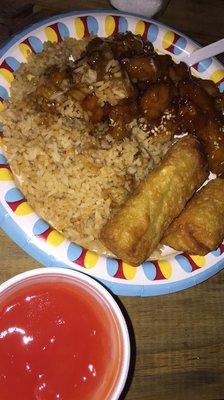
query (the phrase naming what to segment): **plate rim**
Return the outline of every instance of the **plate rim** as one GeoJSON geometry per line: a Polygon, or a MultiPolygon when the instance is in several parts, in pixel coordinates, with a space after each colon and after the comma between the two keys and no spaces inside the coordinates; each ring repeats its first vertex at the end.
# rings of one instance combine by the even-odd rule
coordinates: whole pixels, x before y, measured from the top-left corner
{"type": "MultiPolygon", "coordinates": [[[[130,17],[141,18],[145,21],[154,23],[164,28],[169,28],[173,32],[175,32],[185,38],[197,47],[199,48],[203,47],[200,44],[189,36],[183,33],[177,29],[163,23],[152,18],[147,17],[141,14],[130,13],[121,11],[114,9],[104,9],[101,8],[97,9],[90,9],[76,10],[58,14],[53,15],[31,24],[12,35],[7,39],[0,45],[0,59],[4,54],[5,52],[23,36],[36,29],[44,25],[49,22],[53,22],[58,20],[62,18],[65,18],[77,15],[81,15],[102,14],[124,16],[130,17]]],[[[224,65],[215,57],[211,57],[214,59],[224,68],[224,65]]]]}
{"type": "MultiPolygon", "coordinates": [[[[133,296],[146,297],[164,295],[166,295],[188,289],[205,281],[209,278],[215,275],[224,268],[224,258],[205,270],[202,269],[199,274],[191,276],[180,281],[169,283],[165,283],[158,285],[147,285],[135,284],[133,285],[114,282],[96,277],[91,275],[91,278],[101,282],[103,285],[113,293],[117,295],[135,297],[133,296]]],[[[26,240],[26,235],[23,230],[21,236],[21,229],[11,217],[7,213],[6,218],[0,219],[0,228],[21,248],[29,255],[37,261],[44,265],[44,267],[51,268],[53,267],[68,268],[66,264],[57,261],[55,257],[51,255],[50,257],[41,249],[33,243],[31,247],[30,242],[26,240]]],[[[86,269],[83,267],[83,273],[87,274],[86,269]]],[[[2,205],[0,203],[0,217],[1,215],[1,209],[2,205]]]]}

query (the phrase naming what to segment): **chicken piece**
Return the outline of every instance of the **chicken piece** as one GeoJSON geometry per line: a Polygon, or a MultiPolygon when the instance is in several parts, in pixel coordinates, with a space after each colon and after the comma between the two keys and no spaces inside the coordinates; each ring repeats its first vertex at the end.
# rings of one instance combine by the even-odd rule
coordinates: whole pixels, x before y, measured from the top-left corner
{"type": "Polygon", "coordinates": [[[89,41],[83,54],[82,53],[82,57],[86,55],[90,55],[101,48],[101,46],[103,46],[105,42],[106,41],[102,38],[97,36],[98,37],[95,37],[89,41]]]}
{"type": "Polygon", "coordinates": [[[189,79],[190,75],[189,67],[183,62],[181,62],[178,64],[173,62],[169,67],[168,74],[168,76],[174,84],[175,83],[185,80],[189,79]]]}
{"type": "Polygon", "coordinates": [[[203,106],[203,100],[198,96],[196,102],[194,96],[185,97],[180,99],[178,103],[178,120],[177,122],[181,129],[181,130],[196,134],[202,143],[203,143],[204,149],[209,161],[209,166],[213,172],[218,172],[219,169],[223,160],[222,154],[224,150],[223,141],[224,140],[222,126],[220,119],[221,115],[219,116],[214,107],[213,98],[206,93],[206,98],[210,101],[203,106]],[[211,109],[209,108],[209,104],[211,105],[211,109]]]}
{"type": "Polygon", "coordinates": [[[102,228],[100,234],[100,239],[104,245],[118,257],[129,263],[137,265],[146,259],[153,251],[159,243],[165,231],[173,220],[179,215],[187,202],[204,181],[208,175],[206,160],[202,151],[200,143],[191,135],[180,140],[170,148],[159,166],[149,174],[139,186],[136,191],[121,207],[117,212],[102,228]]]}
{"type": "Polygon", "coordinates": [[[37,96],[42,98],[47,101],[50,101],[52,97],[55,93],[57,90],[54,85],[50,82],[47,83],[49,84],[42,84],[38,86],[37,85],[36,92],[35,92],[37,96]]]}
{"type": "Polygon", "coordinates": [[[106,40],[102,39],[103,38],[96,37],[89,42],[84,53],[83,53],[82,57],[86,57],[87,62],[90,66],[92,69],[96,70],[97,74],[97,78],[100,80],[104,78],[105,72],[106,67],[108,63],[108,62],[114,58],[114,56],[109,44],[108,44],[106,40]]]}
{"type": "Polygon", "coordinates": [[[102,107],[98,104],[97,97],[93,94],[88,94],[84,99],[81,104],[83,109],[86,111],[90,111],[91,112],[91,116],[90,119],[93,123],[97,123],[102,121],[104,118],[104,111],[102,107]]]}
{"type": "Polygon", "coordinates": [[[51,67],[48,73],[48,78],[50,82],[54,85],[58,87],[60,87],[60,86],[63,81],[63,80],[68,79],[71,77],[69,72],[71,71],[67,70],[61,70],[57,67],[51,67]]]}
{"type": "Polygon", "coordinates": [[[38,106],[44,112],[48,111],[52,112],[56,111],[56,103],[55,98],[58,96],[54,96],[58,93],[60,93],[60,86],[63,81],[70,78],[70,69],[60,70],[57,66],[52,66],[45,71],[45,83],[38,85],[35,92],[38,106]]]}
{"type": "Polygon", "coordinates": [[[170,86],[164,83],[157,83],[150,85],[150,87],[146,90],[141,99],[140,103],[141,109],[145,117],[150,120],[152,119],[156,119],[161,116],[162,113],[169,107],[171,103],[173,98],[173,94],[172,90],[170,86]]]}
{"type": "Polygon", "coordinates": [[[217,248],[224,238],[224,180],[218,178],[211,181],[198,192],[193,197],[189,202],[183,211],[173,222],[166,231],[161,242],[179,251],[183,251],[190,254],[201,255],[205,255],[209,252],[217,248]]]}
{"type": "Polygon", "coordinates": [[[185,98],[186,99],[182,99],[178,102],[177,109],[177,125],[179,126],[180,130],[181,133],[186,131],[191,133],[195,133],[195,131],[194,122],[200,113],[200,111],[198,108],[192,101],[185,98]]]}
{"type": "Polygon", "coordinates": [[[77,87],[75,86],[71,87],[67,92],[67,95],[71,96],[72,98],[73,99],[79,102],[82,102],[86,96],[86,93],[85,93],[77,87]]]}
{"type": "Polygon", "coordinates": [[[123,58],[130,57],[146,53],[149,54],[149,53],[153,53],[154,51],[153,45],[149,42],[147,42],[147,46],[143,41],[141,36],[137,35],[135,35],[131,32],[124,32],[126,33],[121,33],[112,38],[112,40],[109,39],[108,41],[113,52],[114,56],[114,58],[120,60],[123,58]]]}
{"type": "Polygon", "coordinates": [[[104,116],[103,107],[102,109],[99,105],[95,110],[93,110],[91,118],[91,121],[94,123],[98,123],[103,121],[104,120],[104,116]]]}
{"type": "Polygon", "coordinates": [[[132,57],[137,55],[146,54],[152,54],[154,51],[153,45],[148,42],[145,44],[140,36],[134,34],[130,32],[127,32],[119,34],[114,37],[110,37],[106,39],[101,38],[97,37],[91,40],[88,44],[85,51],[82,55],[82,57],[86,57],[88,63],[91,67],[97,71],[98,78],[102,78],[105,72],[105,68],[109,60],[114,59],[121,60],[125,58],[132,57]]]}
{"type": "Polygon", "coordinates": [[[199,85],[192,81],[188,81],[186,82],[180,82],[178,86],[178,88],[180,96],[184,97],[193,102],[195,106],[196,106],[204,113],[214,114],[214,101],[212,97],[199,85]]]}
{"type": "Polygon", "coordinates": [[[93,112],[98,106],[98,104],[97,97],[93,94],[89,94],[83,99],[82,103],[82,106],[85,111],[89,111],[93,112]]]}
{"type": "Polygon", "coordinates": [[[179,132],[179,126],[177,122],[178,116],[177,118],[177,113],[174,107],[173,107],[166,110],[161,119],[160,126],[162,125],[162,127],[164,130],[170,134],[170,141],[173,137],[173,136],[179,132]]]}
{"type": "Polygon", "coordinates": [[[119,140],[123,139],[125,137],[129,136],[129,130],[127,125],[137,116],[138,108],[137,110],[137,105],[135,101],[131,101],[127,99],[127,100],[124,101],[119,103],[118,105],[109,107],[108,111],[107,112],[109,117],[110,123],[109,129],[108,132],[114,139],[119,140]]]}
{"type": "Polygon", "coordinates": [[[199,111],[195,105],[194,104],[194,103],[189,100],[186,100],[179,109],[179,115],[182,120],[182,121],[185,125],[186,123],[194,121],[197,116],[199,115],[199,111]]]}
{"type": "Polygon", "coordinates": [[[171,109],[167,109],[160,119],[155,121],[151,121],[146,124],[146,123],[139,121],[139,127],[144,129],[142,130],[147,130],[149,134],[148,143],[155,145],[162,144],[164,144],[172,140],[173,136],[179,132],[179,127],[177,123],[177,119],[176,112],[174,108],[169,108],[171,109]]]}
{"type": "Polygon", "coordinates": [[[169,68],[170,66],[174,64],[173,63],[171,56],[167,54],[163,54],[165,55],[158,55],[158,59],[160,66],[161,73],[161,77],[166,77],[167,79],[169,68]]]}
{"type": "Polygon", "coordinates": [[[212,172],[218,175],[224,173],[224,135],[223,128],[220,122],[217,120],[208,116],[203,115],[199,115],[194,122],[195,133],[203,145],[208,161],[209,167],[212,172]]]}
{"type": "Polygon", "coordinates": [[[145,81],[156,82],[160,76],[160,64],[157,57],[153,56],[149,57],[150,56],[146,56],[142,55],[144,56],[137,56],[130,59],[127,59],[123,60],[123,64],[127,70],[128,74],[131,79],[135,79],[139,81],[145,81]]]}
{"type": "Polygon", "coordinates": [[[196,82],[207,92],[207,94],[213,97],[217,97],[220,93],[218,88],[216,84],[213,81],[205,79],[197,78],[195,78],[196,82]]]}
{"type": "Polygon", "coordinates": [[[220,94],[216,97],[215,102],[215,107],[217,111],[221,113],[222,116],[224,116],[224,93],[218,93],[220,94]]]}
{"type": "MultiPolygon", "coordinates": [[[[42,84],[36,87],[35,96],[32,97],[35,99],[35,105],[37,109],[43,112],[55,113],[56,111],[56,106],[55,95],[58,91],[58,87],[57,89],[50,81],[45,84],[42,84]]],[[[31,103],[33,99],[31,97],[31,103]]]]}

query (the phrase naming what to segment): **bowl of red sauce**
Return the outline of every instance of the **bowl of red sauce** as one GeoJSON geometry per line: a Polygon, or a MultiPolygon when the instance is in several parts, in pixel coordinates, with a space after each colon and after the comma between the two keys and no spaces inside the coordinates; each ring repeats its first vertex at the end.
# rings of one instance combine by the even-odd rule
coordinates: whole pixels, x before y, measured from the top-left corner
{"type": "Polygon", "coordinates": [[[56,268],[44,269],[40,268],[17,275],[0,286],[0,400],[54,400],[113,400],[118,399],[123,389],[128,374],[130,358],[130,346],[128,330],[122,313],[115,300],[103,286],[88,276],[78,272],[62,268],[56,268]]]}

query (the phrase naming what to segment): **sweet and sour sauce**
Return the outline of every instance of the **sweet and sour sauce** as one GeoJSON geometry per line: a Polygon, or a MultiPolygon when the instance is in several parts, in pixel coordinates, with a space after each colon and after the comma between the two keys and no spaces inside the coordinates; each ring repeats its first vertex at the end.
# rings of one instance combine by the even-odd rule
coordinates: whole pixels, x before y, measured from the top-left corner
{"type": "Polygon", "coordinates": [[[115,384],[120,368],[122,353],[117,323],[112,313],[99,296],[78,282],[71,282],[65,278],[43,277],[37,280],[31,278],[0,294],[0,400],[7,400],[102,400],[109,398],[115,384]]]}

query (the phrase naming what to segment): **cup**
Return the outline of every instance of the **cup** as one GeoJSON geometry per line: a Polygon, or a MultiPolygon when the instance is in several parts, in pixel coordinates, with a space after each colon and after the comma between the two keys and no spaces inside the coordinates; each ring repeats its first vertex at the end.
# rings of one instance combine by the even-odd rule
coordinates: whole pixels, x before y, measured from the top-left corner
{"type": "Polygon", "coordinates": [[[166,5],[168,1],[169,0],[137,0],[139,1],[133,0],[110,0],[111,4],[116,8],[119,10],[131,13],[142,15],[146,17],[151,17],[156,14],[160,12],[166,5]]]}
{"type": "MultiPolygon", "coordinates": [[[[112,373],[112,365],[110,371],[110,358],[107,366],[110,376],[108,379],[102,380],[98,395],[94,393],[88,398],[100,400],[117,400],[122,392],[128,375],[130,359],[130,346],[129,335],[126,323],[122,313],[116,302],[109,292],[99,283],[87,275],[76,271],[63,268],[41,268],[22,273],[8,280],[0,285],[0,343],[0,358],[2,361],[1,352],[6,350],[5,345],[9,345],[9,350],[13,355],[15,341],[18,335],[21,343],[26,344],[26,353],[29,360],[33,360],[32,347],[35,343],[34,337],[26,332],[27,326],[31,326],[32,333],[32,306],[30,310],[27,304],[17,299],[24,299],[29,302],[36,297],[38,300],[38,293],[49,293],[60,290],[69,290],[69,296],[74,296],[75,302],[79,308],[78,310],[72,309],[72,321],[76,323],[75,328],[81,324],[81,319],[86,318],[91,319],[93,314],[102,319],[102,324],[105,324],[111,334],[112,341],[103,339],[106,351],[98,352],[98,356],[104,358],[107,351],[112,349],[114,354],[116,354],[116,366],[112,373]],[[87,314],[85,310],[80,309],[81,299],[91,306],[94,313],[87,314]],[[12,324],[4,327],[2,321],[7,320],[11,313],[16,312],[16,306],[18,310],[17,314],[12,314],[12,324]],[[12,348],[9,343],[4,340],[14,335],[12,348]],[[24,310],[29,310],[30,319],[27,315],[22,315],[24,310]],[[79,319],[75,322],[77,312],[79,312],[79,319]],[[20,320],[25,321],[26,329],[22,324],[20,320]],[[19,309],[20,304],[27,308],[19,309]],[[106,348],[110,345],[110,349],[106,348]]],[[[5,396],[10,399],[9,393],[3,391],[11,387],[19,392],[19,385],[16,390],[16,370],[13,372],[13,363],[10,368],[8,377],[1,360],[0,371],[0,397],[5,396]],[[1,383],[1,376],[5,377],[7,384],[1,383]]],[[[35,321],[40,317],[40,322],[44,317],[45,308],[44,298],[42,298],[40,313],[35,316],[35,321]]],[[[61,308],[64,300],[62,293],[59,303],[55,300],[53,307],[57,315],[57,307],[61,308]]],[[[39,387],[38,398],[42,399],[41,394],[41,390],[45,390],[48,384],[44,380],[39,387]]],[[[21,391],[26,385],[25,374],[25,378],[21,375],[21,391]]],[[[23,358],[24,351],[21,357],[16,349],[17,359],[15,363],[23,358]]],[[[47,331],[49,321],[45,320],[43,329],[47,331]]],[[[69,333],[71,340],[75,340],[75,331],[69,333]]],[[[45,352],[42,352],[37,359],[38,354],[35,356],[39,363],[45,352]]],[[[32,365],[25,363],[29,374],[29,369],[32,370],[32,365]]],[[[61,399],[60,393],[54,393],[55,398],[61,399]]],[[[51,324],[51,309],[49,309],[49,320],[51,324]]],[[[81,345],[84,351],[86,351],[85,346],[82,342],[81,345]]],[[[79,397],[85,400],[85,396],[80,394],[79,397]]],[[[55,375],[57,371],[57,366],[55,361],[55,375]]],[[[35,327],[34,332],[36,332],[36,326],[40,327],[39,322],[35,327]]],[[[69,348],[70,343],[63,343],[69,348]]],[[[85,339],[85,332],[83,332],[83,342],[85,339]]],[[[41,336],[41,326],[40,331],[37,335],[41,336]]],[[[34,316],[37,309],[34,309],[33,314],[34,316]]],[[[17,370],[21,371],[21,365],[17,370]]],[[[47,369],[43,366],[44,372],[47,369]]],[[[93,373],[93,366],[90,372],[93,373]]],[[[97,326],[97,330],[102,329],[97,326]]],[[[74,398],[78,398],[77,393],[74,398]]],[[[50,303],[50,294],[48,294],[50,303]]],[[[54,334],[50,340],[53,340],[54,334]]],[[[56,347],[55,352],[59,350],[56,347]]]]}

